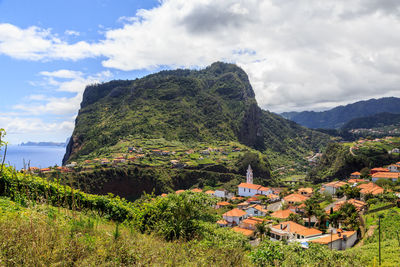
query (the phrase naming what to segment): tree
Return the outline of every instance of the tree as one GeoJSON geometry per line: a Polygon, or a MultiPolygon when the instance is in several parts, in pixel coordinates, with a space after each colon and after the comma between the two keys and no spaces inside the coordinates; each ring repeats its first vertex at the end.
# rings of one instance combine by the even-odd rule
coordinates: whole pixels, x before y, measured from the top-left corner
{"type": "Polygon", "coordinates": [[[289,221],[292,221],[299,224],[304,224],[302,217],[299,214],[295,213],[291,213],[288,218],[289,221]]]}
{"type": "Polygon", "coordinates": [[[314,200],[310,198],[305,201],[305,205],[304,212],[305,216],[307,216],[308,220],[308,227],[311,228],[311,217],[316,214],[316,205],[318,205],[314,200]]]}
{"type": "Polygon", "coordinates": [[[268,232],[267,229],[265,221],[261,222],[263,223],[259,223],[255,225],[256,229],[255,230],[255,234],[258,238],[259,236],[261,240],[263,240],[267,233],[268,232]]]}

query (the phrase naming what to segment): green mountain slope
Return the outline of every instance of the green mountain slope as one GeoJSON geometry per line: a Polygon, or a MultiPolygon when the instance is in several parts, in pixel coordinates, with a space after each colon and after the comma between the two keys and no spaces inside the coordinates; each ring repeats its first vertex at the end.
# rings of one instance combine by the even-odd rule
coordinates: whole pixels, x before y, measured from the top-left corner
{"type": "Polygon", "coordinates": [[[346,130],[353,129],[365,128],[367,129],[374,128],[378,128],[386,126],[399,125],[400,123],[400,114],[396,114],[385,112],[366,117],[357,118],[353,119],[345,124],[345,125],[341,128],[346,130]]]}
{"type": "Polygon", "coordinates": [[[346,123],[355,118],[365,117],[376,114],[385,112],[396,113],[400,113],[400,98],[390,97],[386,97],[388,98],[373,99],[361,101],[344,106],[339,106],[329,110],[321,112],[308,111],[298,112],[287,112],[280,114],[285,118],[292,120],[304,126],[315,129],[318,128],[332,129],[341,128],[346,123]]]}
{"type": "Polygon", "coordinates": [[[76,126],[65,156],[64,162],[78,159],[80,156],[89,154],[101,148],[114,145],[127,136],[137,136],[147,139],[163,138],[170,141],[193,142],[235,141],[263,152],[268,148],[281,152],[296,150],[300,145],[303,149],[310,150],[316,149],[328,139],[326,135],[313,132],[260,109],[257,104],[254,93],[245,72],[234,64],[215,63],[201,71],[185,70],[165,71],[132,81],[114,81],[104,84],[89,86],[85,91],[79,114],[76,120],[76,126]]]}

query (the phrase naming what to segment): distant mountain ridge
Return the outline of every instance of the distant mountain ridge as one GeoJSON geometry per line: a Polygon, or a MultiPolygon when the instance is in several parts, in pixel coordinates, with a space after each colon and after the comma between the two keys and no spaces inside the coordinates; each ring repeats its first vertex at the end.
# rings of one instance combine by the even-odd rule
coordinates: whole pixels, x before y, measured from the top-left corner
{"type": "Polygon", "coordinates": [[[356,129],[363,128],[368,129],[381,127],[395,125],[400,125],[400,114],[395,114],[387,112],[383,112],[385,113],[380,113],[370,116],[352,119],[344,125],[342,127],[343,130],[356,129]]]}
{"type": "Polygon", "coordinates": [[[365,100],[343,106],[339,106],[329,110],[320,112],[309,111],[297,112],[286,112],[279,114],[285,118],[293,121],[309,128],[318,129],[316,128],[331,129],[336,129],[340,128],[352,119],[370,116],[375,114],[388,112],[389,113],[400,114],[400,98],[392,97],[385,97],[385,98],[365,100]]]}
{"type": "MultiPolygon", "coordinates": [[[[44,146],[42,147],[51,146],[66,147],[68,142],[33,142],[29,141],[27,142],[23,142],[19,145],[22,146],[44,146]]],[[[68,139],[67,141],[69,141],[68,139]]]]}

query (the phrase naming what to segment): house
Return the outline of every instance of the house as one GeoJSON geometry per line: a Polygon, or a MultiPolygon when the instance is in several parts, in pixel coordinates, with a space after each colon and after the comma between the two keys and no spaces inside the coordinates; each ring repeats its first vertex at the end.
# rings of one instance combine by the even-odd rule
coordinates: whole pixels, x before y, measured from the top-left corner
{"type": "Polygon", "coordinates": [[[243,210],[247,208],[247,207],[251,204],[246,201],[243,202],[238,204],[237,207],[238,208],[243,210]]]}
{"type": "Polygon", "coordinates": [[[347,185],[347,183],[342,181],[335,181],[322,185],[322,187],[324,190],[324,192],[326,192],[331,195],[335,195],[336,194],[338,189],[346,185],[347,185]]]}
{"type": "Polygon", "coordinates": [[[309,197],[300,194],[294,193],[283,198],[283,203],[287,203],[292,205],[296,203],[300,203],[308,199],[309,197]]]}
{"type": "Polygon", "coordinates": [[[246,219],[240,224],[240,227],[245,229],[254,230],[256,229],[256,225],[258,224],[262,224],[263,222],[267,222],[267,220],[260,218],[254,217],[250,217],[246,219]]]}
{"type": "Polygon", "coordinates": [[[346,182],[352,185],[364,182],[366,182],[366,180],[362,179],[361,179],[354,178],[350,179],[346,182]]]}
{"type": "Polygon", "coordinates": [[[379,168],[375,168],[371,169],[370,174],[372,175],[379,172],[389,172],[389,169],[380,167],[379,168]]]}
{"type": "Polygon", "coordinates": [[[174,193],[179,194],[185,192],[185,190],[178,190],[174,193]]]}
{"type": "Polygon", "coordinates": [[[248,203],[253,204],[260,204],[261,202],[262,201],[258,198],[254,196],[255,197],[251,197],[246,200],[248,203]]]}
{"type": "Polygon", "coordinates": [[[314,228],[308,228],[302,225],[296,223],[292,221],[286,221],[288,222],[283,222],[277,225],[273,225],[271,228],[271,240],[289,240],[294,241],[298,239],[311,238],[316,237],[322,235],[322,232],[314,228]]]}
{"type": "Polygon", "coordinates": [[[377,172],[372,175],[372,181],[375,182],[380,179],[389,179],[393,181],[394,182],[398,180],[400,176],[400,173],[396,172],[377,172]]]}
{"type": "Polygon", "coordinates": [[[204,192],[206,193],[205,194],[212,196],[215,196],[215,191],[213,190],[208,190],[204,192]]]}
{"type": "Polygon", "coordinates": [[[232,205],[228,202],[224,201],[220,202],[219,201],[216,205],[216,209],[217,209],[229,206],[232,205]]]}
{"type": "Polygon", "coordinates": [[[228,223],[230,225],[239,225],[242,221],[248,217],[247,213],[244,211],[236,208],[227,212],[222,215],[224,220],[225,219],[228,223]]]}
{"type": "Polygon", "coordinates": [[[281,219],[285,220],[289,218],[290,214],[294,214],[296,213],[291,210],[291,209],[288,209],[284,210],[279,210],[274,212],[269,215],[274,218],[281,219]]]}
{"type": "Polygon", "coordinates": [[[313,188],[299,188],[298,191],[299,194],[309,197],[311,196],[313,192],[313,188]]]}
{"type": "Polygon", "coordinates": [[[202,190],[198,188],[191,189],[192,192],[198,193],[202,193],[202,190]]]}
{"type": "Polygon", "coordinates": [[[261,186],[258,190],[258,194],[267,196],[271,194],[273,194],[272,188],[271,190],[270,188],[261,186]]]}
{"type": "Polygon", "coordinates": [[[361,174],[360,172],[354,172],[350,174],[350,178],[356,178],[354,179],[360,178],[361,174]]]}
{"type": "Polygon", "coordinates": [[[381,187],[371,182],[370,183],[362,184],[361,184],[356,187],[361,189],[360,191],[361,199],[364,199],[365,195],[370,194],[375,195],[382,194],[384,191],[385,190],[381,187]]]}
{"type": "Polygon", "coordinates": [[[260,205],[254,204],[245,209],[246,213],[250,216],[264,216],[269,212],[260,205]]]}
{"type": "Polygon", "coordinates": [[[214,194],[216,197],[225,198],[228,196],[228,192],[224,189],[217,189],[214,194]]]}
{"type": "Polygon", "coordinates": [[[252,230],[241,228],[237,226],[235,227],[233,227],[232,230],[236,232],[240,233],[248,237],[253,237],[254,235],[254,230],[252,230]]]}
{"type": "Polygon", "coordinates": [[[275,194],[271,194],[267,196],[267,197],[270,202],[275,202],[280,200],[280,199],[279,195],[275,194]]]}
{"type": "MultiPolygon", "coordinates": [[[[333,212],[335,212],[339,210],[344,204],[348,203],[353,205],[359,213],[360,212],[366,210],[368,206],[366,202],[359,200],[353,199],[349,199],[351,200],[341,201],[336,203],[332,208],[333,212]]],[[[326,213],[330,214],[330,210],[327,210],[326,213]]]]}
{"type": "Polygon", "coordinates": [[[400,149],[399,148],[395,148],[391,150],[391,153],[400,153],[400,149]]]}
{"type": "Polygon", "coordinates": [[[400,172],[400,165],[396,164],[391,164],[393,165],[388,166],[389,171],[392,172],[400,172]]]}
{"type": "Polygon", "coordinates": [[[261,185],[252,184],[248,183],[242,183],[238,185],[238,195],[241,196],[247,197],[249,196],[253,196],[257,194],[258,194],[258,189],[261,188],[261,185]]]}
{"type": "Polygon", "coordinates": [[[220,220],[219,219],[216,223],[221,227],[228,227],[229,225],[229,223],[224,219],[220,220]]]}
{"type": "Polygon", "coordinates": [[[339,232],[325,235],[320,238],[315,239],[308,241],[310,242],[325,245],[332,249],[339,250],[344,250],[348,248],[352,247],[357,240],[357,232],[355,231],[348,231],[344,232],[340,231],[339,232]]]}

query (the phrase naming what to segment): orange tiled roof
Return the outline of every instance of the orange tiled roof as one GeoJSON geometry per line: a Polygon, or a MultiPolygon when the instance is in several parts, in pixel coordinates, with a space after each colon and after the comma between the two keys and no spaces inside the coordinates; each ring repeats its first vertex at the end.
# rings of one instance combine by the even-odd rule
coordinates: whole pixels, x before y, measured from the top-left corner
{"type": "Polygon", "coordinates": [[[221,206],[225,206],[232,205],[228,202],[224,201],[220,202],[219,202],[215,205],[221,206]]]}
{"type": "Polygon", "coordinates": [[[209,194],[213,194],[216,192],[213,190],[208,190],[204,193],[209,194]]]}
{"type": "Polygon", "coordinates": [[[227,225],[228,223],[226,220],[222,219],[223,220],[219,220],[215,223],[223,225],[227,225]]]}
{"type": "Polygon", "coordinates": [[[168,194],[164,193],[160,195],[163,197],[166,197],[167,195],[168,194]]]}
{"type": "Polygon", "coordinates": [[[251,225],[261,224],[264,220],[265,221],[267,220],[255,217],[250,217],[248,218],[244,220],[243,219],[243,223],[251,225]]]}
{"type": "Polygon", "coordinates": [[[178,194],[182,193],[186,190],[178,190],[174,193],[178,194]]]}
{"type": "Polygon", "coordinates": [[[254,233],[254,231],[252,230],[240,228],[241,227],[235,226],[237,227],[233,227],[232,230],[236,232],[240,233],[246,236],[252,236],[254,233]]]}
{"type": "Polygon", "coordinates": [[[346,182],[340,181],[335,181],[328,183],[322,186],[329,187],[339,188],[347,184],[346,182]]]}
{"type": "Polygon", "coordinates": [[[201,193],[202,191],[202,190],[198,188],[195,188],[191,190],[192,192],[201,193]]]}
{"type": "Polygon", "coordinates": [[[354,172],[350,174],[353,176],[359,176],[362,174],[359,172],[354,172]]]}
{"type": "Polygon", "coordinates": [[[299,187],[298,192],[306,192],[308,194],[312,194],[313,192],[313,188],[300,188],[299,187]]]}
{"type": "Polygon", "coordinates": [[[284,210],[280,210],[276,211],[270,215],[273,216],[271,217],[282,219],[286,219],[288,218],[290,214],[294,214],[296,213],[290,210],[291,209],[288,209],[284,210]]]}
{"type": "Polygon", "coordinates": [[[284,200],[288,202],[290,201],[291,202],[302,202],[308,199],[309,198],[305,196],[300,194],[294,193],[289,195],[285,197],[284,196],[284,200]]]}
{"type": "Polygon", "coordinates": [[[372,178],[387,179],[398,179],[400,177],[400,173],[392,172],[377,172],[372,175],[372,178]]]}
{"type": "Polygon", "coordinates": [[[261,201],[256,197],[251,197],[247,199],[247,202],[256,201],[261,201]]]}
{"type": "Polygon", "coordinates": [[[257,190],[262,186],[260,185],[246,183],[242,183],[237,186],[239,187],[251,189],[257,190]]]}
{"type": "Polygon", "coordinates": [[[271,227],[280,230],[282,230],[292,233],[294,233],[306,236],[321,234],[322,234],[322,232],[316,229],[306,227],[296,223],[292,221],[286,221],[288,222],[283,222],[277,225],[271,227]],[[281,229],[281,225],[282,225],[282,229],[281,229]]]}
{"type": "Polygon", "coordinates": [[[362,179],[352,178],[354,179],[350,179],[349,178],[348,183],[351,184],[362,182],[366,182],[364,181],[366,180],[362,179]]]}
{"type": "Polygon", "coordinates": [[[258,190],[261,191],[266,192],[270,190],[270,188],[261,186],[258,190]]]}
{"type": "MultiPolygon", "coordinates": [[[[333,207],[333,211],[338,211],[344,204],[349,203],[353,205],[357,210],[358,211],[359,211],[364,207],[368,204],[367,203],[359,200],[353,199],[349,199],[351,200],[337,202],[335,206],[333,207]]],[[[331,211],[327,211],[328,214],[331,211]]]]}
{"type": "Polygon", "coordinates": [[[261,205],[255,204],[252,205],[248,207],[251,208],[253,208],[257,210],[262,212],[267,213],[268,211],[264,209],[261,205]]]}
{"type": "Polygon", "coordinates": [[[371,169],[371,171],[378,172],[389,172],[389,169],[380,167],[375,168],[371,169]]]}
{"type": "Polygon", "coordinates": [[[241,200],[245,198],[240,196],[238,197],[232,197],[232,200],[241,200]]]}
{"type": "Polygon", "coordinates": [[[323,233],[317,229],[313,228],[308,228],[302,231],[297,232],[297,234],[307,237],[308,236],[319,235],[323,233]]]}
{"type": "Polygon", "coordinates": [[[235,208],[236,209],[233,209],[223,214],[223,216],[234,217],[239,217],[243,216],[247,214],[245,211],[235,208]]]}
{"type": "Polygon", "coordinates": [[[361,184],[356,187],[361,189],[360,192],[362,194],[371,194],[375,195],[380,194],[384,192],[384,189],[381,187],[371,182],[370,183],[362,184],[361,184]]]}
{"type": "Polygon", "coordinates": [[[251,203],[249,203],[246,201],[239,203],[238,206],[246,206],[250,204],[251,203]]]}
{"type": "Polygon", "coordinates": [[[332,242],[343,238],[343,235],[346,235],[348,238],[356,233],[356,231],[345,231],[347,232],[342,232],[339,237],[339,234],[333,234],[332,236],[330,235],[316,239],[310,241],[314,243],[325,244],[330,244],[332,240],[332,242]]]}

